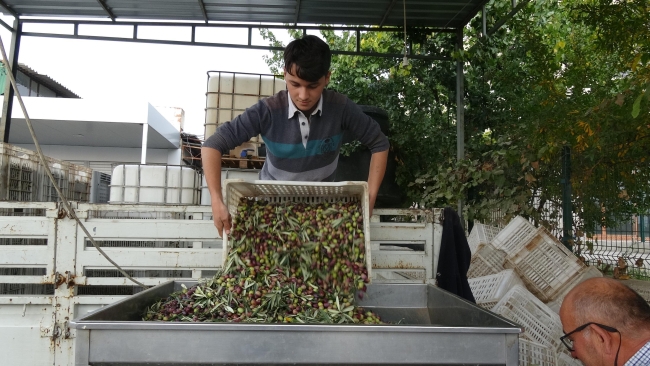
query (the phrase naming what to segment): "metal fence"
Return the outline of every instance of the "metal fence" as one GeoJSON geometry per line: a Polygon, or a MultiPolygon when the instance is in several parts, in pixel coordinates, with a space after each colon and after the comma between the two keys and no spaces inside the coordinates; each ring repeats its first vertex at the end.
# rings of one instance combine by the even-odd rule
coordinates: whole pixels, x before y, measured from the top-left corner
{"type": "Polygon", "coordinates": [[[595,234],[589,237],[585,235],[581,239],[584,244],[580,254],[588,264],[595,265],[605,273],[614,275],[616,270],[626,278],[650,280],[650,239],[647,234],[650,221],[650,215],[636,215],[612,227],[603,227],[595,229],[595,234]]]}
{"type": "Polygon", "coordinates": [[[583,194],[590,197],[599,197],[581,202],[572,190],[572,183],[576,184],[577,175],[574,171],[583,170],[590,165],[580,155],[572,154],[568,148],[564,148],[554,165],[560,176],[556,199],[551,199],[546,202],[547,206],[542,212],[542,224],[552,228],[554,234],[561,238],[586,264],[597,266],[604,274],[623,279],[631,278],[635,279],[650,280],[650,247],[649,228],[650,212],[641,212],[629,202],[624,181],[617,169],[610,169],[600,173],[601,179],[596,192],[583,189],[583,194]],[[593,209],[589,214],[586,205],[590,204],[600,209],[596,212],[596,220],[587,218],[594,215],[593,209]],[[602,219],[602,223],[588,223],[602,219]],[[617,198],[613,192],[620,192],[617,198]]]}
{"type": "MultiPolygon", "coordinates": [[[[608,190],[608,195],[600,192],[586,192],[595,197],[601,197],[602,201],[594,197],[593,202],[600,209],[594,214],[593,207],[589,213],[582,205],[590,204],[590,200],[579,200],[571,185],[572,163],[577,171],[576,165],[584,169],[583,162],[579,156],[572,156],[568,149],[564,149],[553,162],[546,165],[545,179],[551,179],[543,183],[545,189],[534,193],[531,203],[537,214],[529,219],[535,226],[544,226],[587,264],[597,266],[605,275],[642,280],[650,280],[650,212],[638,211],[634,205],[629,204],[625,197],[613,198],[612,191],[620,190],[625,193],[624,184],[616,172],[606,173],[599,189],[608,190]],[[601,219],[601,209],[603,224],[585,224],[601,219]],[[585,219],[591,215],[593,220],[585,219]]],[[[503,228],[503,213],[496,211],[483,223],[503,228]]]]}

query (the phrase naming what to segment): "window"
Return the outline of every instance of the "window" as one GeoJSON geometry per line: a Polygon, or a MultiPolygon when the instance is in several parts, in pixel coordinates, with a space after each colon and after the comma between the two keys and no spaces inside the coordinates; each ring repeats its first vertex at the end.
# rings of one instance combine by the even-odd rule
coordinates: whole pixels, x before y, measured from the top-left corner
{"type": "Polygon", "coordinates": [[[29,88],[30,84],[30,78],[22,72],[18,71],[16,78],[16,81],[18,85],[21,85],[27,88],[29,88]]]}
{"type": "Polygon", "coordinates": [[[40,97],[56,97],[56,93],[48,88],[42,85],[39,86],[38,95],[40,97]]]}

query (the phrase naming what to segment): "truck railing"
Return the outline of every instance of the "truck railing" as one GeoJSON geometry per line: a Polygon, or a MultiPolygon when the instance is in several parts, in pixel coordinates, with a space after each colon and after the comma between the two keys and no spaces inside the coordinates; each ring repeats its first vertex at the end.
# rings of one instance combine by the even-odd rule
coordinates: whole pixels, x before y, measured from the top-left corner
{"type": "MultiPolygon", "coordinates": [[[[67,325],[70,320],[142,290],[124,277],[93,247],[79,226],[59,204],[52,202],[4,202],[0,203],[0,320],[0,341],[10,349],[20,349],[28,345],[31,352],[15,352],[7,364],[49,364],[72,365],[74,361],[74,341],[77,332],[67,325]]],[[[212,222],[212,215],[210,206],[127,205],[90,204],[73,202],[72,206],[80,220],[109,257],[141,283],[151,286],[172,280],[198,279],[212,276],[219,268],[222,254],[221,241],[212,222]]],[[[375,209],[370,227],[374,282],[427,283],[434,277],[441,238],[440,210],[375,209]]]]}

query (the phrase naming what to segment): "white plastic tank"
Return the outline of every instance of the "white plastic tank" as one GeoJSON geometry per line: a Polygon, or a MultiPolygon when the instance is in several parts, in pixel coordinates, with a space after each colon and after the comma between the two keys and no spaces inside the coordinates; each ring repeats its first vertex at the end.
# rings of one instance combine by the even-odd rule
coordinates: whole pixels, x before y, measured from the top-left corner
{"type": "MultiPolygon", "coordinates": [[[[210,71],[209,76],[208,83],[204,137],[206,139],[213,134],[218,126],[233,119],[258,102],[260,99],[271,96],[282,90],[286,90],[286,85],[285,81],[274,75],[268,74],[255,74],[215,71],[210,71]]],[[[257,143],[258,137],[254,137],[250,140],[257,143]]]]}
{"type": "Polygon", "coordinates": [[[194,205],[198,203],[199,189],[199,174],[189,166],[182,166],[125,164],[116,166],[111,177],[110,196],[110,204],[175,204],[194,205]]]}
{"type": "MultiPolygon", "coordinates": [[[[226,179],[242,179],[248,182],[252,182],[259,179],[259,174],[260,170],[254,169],[222,169],[221,179],[223,188],[223,181],[226,179]]],[[[200,205],[211,205],[211,197],[206,182],[205,177],[203,175],[201,185],[201,194],[200,205]]],[[[224,195],[225,198],[225,192],[224,195]]]]}

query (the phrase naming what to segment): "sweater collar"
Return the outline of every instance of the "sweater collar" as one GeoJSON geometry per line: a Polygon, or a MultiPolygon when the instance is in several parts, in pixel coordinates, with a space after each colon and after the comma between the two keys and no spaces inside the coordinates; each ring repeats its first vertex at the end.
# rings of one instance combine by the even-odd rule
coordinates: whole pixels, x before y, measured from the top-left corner
{"type": "MultiPolygon", "coordinates": [[[[291,118],[296,114],[294,113],[298,112],[302,113],[295,105],[292,100],[288,92],[287,91],[288,107],[288,114],[289,118],[291,118]]],[[[321,93],[321,96],[317,105],[316,109],[313,111],[311,115],[315,115],[320,112],[321,117],[322,115],[323,96],[321,93]]]]}

